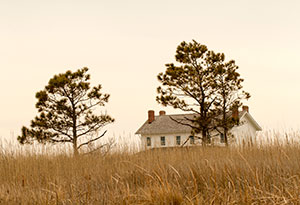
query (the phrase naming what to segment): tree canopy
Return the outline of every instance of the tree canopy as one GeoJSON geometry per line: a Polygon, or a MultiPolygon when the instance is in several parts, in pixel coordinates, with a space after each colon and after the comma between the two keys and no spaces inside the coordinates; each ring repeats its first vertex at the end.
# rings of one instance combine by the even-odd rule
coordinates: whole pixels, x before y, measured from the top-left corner
{"type": "Polygon", "coordinates": [[[89,69],[85,67],[74,72],[70,71],[56,75],[50,79],[44,89],[36,93],[37,102],[36,105],[39,115],[34,118],[31,122],[30,128],[23,126],[21,130],[21,134],[18,138],[18,140],[21,144],[30,143],[37,141],[41,143],[72,143],[75,156],[79,153],[79,149],[101,138],[107,132],[99,133],[101,128],[110,123],[114,122],[113,118],[105,113],[97,114],[97,108],[103,107],[108,102],[110,95],[101,93],[102,86],[100,84],[94,87],[90,87],[90,75],[87,73],[89,69]]]}
{"type": "MultiPolygon", "coordinates": [[[[239,119],[232,116],[232,112],[237,112],[237,110],[242,104],[241,100],[250,98],[250,94],[241,89],[243,88],[242,83],[245,80],[241,78],[238,72],[237,73],[238,67],[233,59],[225,63],[225,55],[220,55],[221,57],[214,66],[214,77],[215,75],[213,87],[215,91],[216,99],[214,104],[217,116],[214,120],[216,130],[224,136],[224,143],[228,146],[228,137],[229,131],[234,125],[239,124],[239,119]]],[[[234,114],[237,115],[238,113],[234,114]]]]}
{"type": "MultiPolygon", "coordinates": [[[[182,110],[182,111],[195,113],[195,117],[192,119],[185,118],[191,122],[184,125],[190,126],[195,134],[201,139],[203,144],[209,143],[211,138],[210,133],[220,127],[224,126],[231,127],[233,122],[227,120],[228,110],[233,108],[233,105],[237,106],[241,105],[240,101],[244,98],[240,94],[242,87],[241,82],[243,81],[237,71],[237,67],[233,61],[225,62],[225,55],[222,53],[216,53],[210,50],[205,46],[193,40],[190,44],[183,41],[177,48],[175,58],[178,64],[177,66],[173,63],[166,64],[166,72],[158,74],[158,81],[162,84],[157,89],[158,95],[156,99],[160,104],[182,110]],[[227,122],[218,120],[223,112],[226,117],[227,122]],[[225,101],[226,109],[221,108],[225,101]],[[237,94],[239,97],[234,98],[237,94]]],[[[251,96],[247,93],[245,93],[247,98],[251,96]]],[[[179,120],[178,123],[185,124],[179,120]]]]}

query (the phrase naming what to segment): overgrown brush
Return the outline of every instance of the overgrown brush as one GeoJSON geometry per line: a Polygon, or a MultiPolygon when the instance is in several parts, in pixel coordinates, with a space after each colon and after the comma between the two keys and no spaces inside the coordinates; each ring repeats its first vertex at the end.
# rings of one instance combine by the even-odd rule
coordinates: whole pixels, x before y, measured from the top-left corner
{"type": "Polygon", "coordinates": [[[108,154],[104,156],[96,154],[82,156],[75,158],[64,155],[15,155],[1,154],[0,159],[0,203],[23,204],[296,204],[300,203],[300,148],[295,145],[286,145],[282,146],[275,146],[236,148],[201,147],[153,150],[133,154],[124,152],[108,154]]]}

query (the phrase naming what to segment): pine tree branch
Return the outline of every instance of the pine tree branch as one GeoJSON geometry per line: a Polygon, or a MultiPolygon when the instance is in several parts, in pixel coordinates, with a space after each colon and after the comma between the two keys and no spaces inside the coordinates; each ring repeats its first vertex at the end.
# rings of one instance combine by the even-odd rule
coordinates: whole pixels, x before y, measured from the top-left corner
{"type": "Polygon", "coordinates": [[[59,140],[53,139],[51,139],[52,142],[63,143],[68,142],[72,143],[72,140],[66,139],[59,140]]]}
{"type": "Polygon", "coordinates": [[[102,135],[98,137],[88,141],[79,145],[77,149],[80,149],[82,146],[90,144],[90,143],[95,141],[101,138],[106,134],[107,130],[102,134],[102,135]]]}
{"type": "MultiPolygon", "coordinates": [[[[89,129],[82,133],[77,135],[77,137],[80,137],[89,133],[93,131],[94,130],[98,130],[100,127],[105,126],[106,123],[100,122],[97,123],[89,128],[89,129]]],[[[82,126],[81,124],[80,126],[82,126]]],[[[79,127],[78,125],[77,127],[79,127]]]]}
{"type": "MultiPolygon", "coordinates": [[[[170,116],[169,116],[171,120],[175,121],[176,123],[190,127],[193,129],[197,129],[198,128],[192,125],[187,123],[183,123],[183,121],[182,123],[183,119],[180,121],[179,121],[175,119],[170,116]]],[[[186,118],[184,119],[191,121],[189,122],[193,122],[193,120],[186,118]]]]}

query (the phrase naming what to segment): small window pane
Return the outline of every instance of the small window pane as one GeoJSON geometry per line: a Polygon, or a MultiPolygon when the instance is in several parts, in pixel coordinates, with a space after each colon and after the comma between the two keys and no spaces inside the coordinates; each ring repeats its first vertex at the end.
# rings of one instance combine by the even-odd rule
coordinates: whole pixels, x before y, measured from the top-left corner
{"type": "Polygon", "coordinates": [[[149,137],[147,137],[147,146],[151,146],[151,138],[149,137]]]}
{"type": "Polygon", "coordinates": [[[161,138],[161,145],[164,146],[165,146],[166,142],[165,141],[165,137],[163,135],[161,138]]]}
{"type": "Polygon", "coordinates": [[[221,143],[225,143],[225,138],[223,133],[221,133],[220,136],[220,141],[221,143]]]}
{"type": "Polygon", "coordinates": [[[176,145],[180,145],[181,143],[181,136],[176,136],[176,145]]]}
{"type": "Polygon", "coordinates": [[[190,144],[194,144],[195,143],[194,140],[194,136],[190,136],[190,144]]]}

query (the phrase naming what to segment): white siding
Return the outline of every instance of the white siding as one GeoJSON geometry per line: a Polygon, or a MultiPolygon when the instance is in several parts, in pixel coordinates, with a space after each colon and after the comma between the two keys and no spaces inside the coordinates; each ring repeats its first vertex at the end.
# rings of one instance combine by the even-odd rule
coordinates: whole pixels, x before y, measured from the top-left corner
{"type": "Polygon", "coordinates": [[[255,142],[256,138],[256,129],[247,117],[243,117],[240,122],[240,125],[233,128],[232,128],[231,132],[235,137],[235,141],[237,145],[241,145],[245,143],[248,143],[255,142]]]}
{"type": "MultiPolygon", "coordinates": [[[[142,135],[141,138],[142,146],[147,149],[153,148],[164,147],[171,147],[180,146],[188,139],[191,134],[189,133],[183,133],[179,134],[170,134],[152,135],[142,135]],[[181,145],[177,145],[176,142],[176,136],[180,136],[181,138],[181,145]],[[161,137],[164,136],[165,138],[165,146],[162,146],[161,143],[161,137]],[[147,137],[150,137],[151,139],[151,146],[147,146],[147,137]]],[[[195,137],[195,144],[199,144],[199,139],[198,141],[195,137]]],[[[186,146],[187,146],[191,145],[189,140],[185,145],[186,146]]]]}

